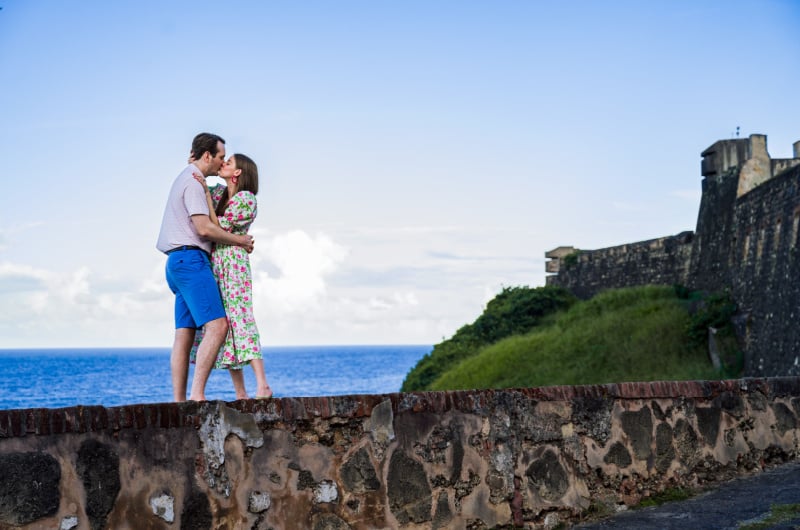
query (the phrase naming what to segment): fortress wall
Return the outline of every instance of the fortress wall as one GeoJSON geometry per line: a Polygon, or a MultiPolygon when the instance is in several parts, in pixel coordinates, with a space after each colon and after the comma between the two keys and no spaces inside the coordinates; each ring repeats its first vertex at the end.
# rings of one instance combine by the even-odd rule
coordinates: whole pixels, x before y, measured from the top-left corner
{"type": "Polygon", "coordinates": [[[794,167],[800,165],[800,159],[796,158],[791,159],[772,159],[772,174],[777,175],[794,167]]]}
{"type": "Polygon", "coordinates": [[[732,284],[733,272],[729,266],[733,237],[733,219],[735,207],[739,174],[737,167],[718,175],[705,177],[702,182],[702,193],[690,260],[690,271],[685,285],[693,289],[699,289],[714,292],[723,290],[732,284]]]}
{"type": "Polygon", "coordinates": [[[558,274],[547,277],[547,284],[565,287],[581,299],[588,299],[604,289],[650,284],[685,285],[688,277],[693,235],[690,231],[677,235],[596,250],[579,251],[571,261],[569,258],[559,259],[558,274]]]}
{"type": "MultiPolygon", "coordinates": [[[[800,375],[800,328],[797,324],[800,313],[800,251],[798,239],[800,224],[800,166],[790,170],[753,189],[736,202],[732,224],[728,258],[722,265],[732,272],[728,285],[742,312],[748,315],[745,338],[746,360],[745,370],[748,375],[800,375]]],[[[698,278],[698,283],[702,285],[704,279],[698,278]]]]}
{"type": "MultiPolygon", "coordinates": [[[[547,271],[558,273],[547,278],[547,284],[564,286],[581,298],[588,298],[605,289],[648,284],[682,284],[692,289],[710,292],[730,292],[743,314],[740,329],[742,346],[745,354],[745,375],[752,376],[800,375],[800,265],[800,159],[771,160],[772,174],[762,172],[768,160],[765,135],[754,135],[748,140],[724,140],[716,143],[703,152],[703,191],[695,232],[592,251],[581,251],[573,265],[567,257],[550,253],[547,271]]],[[[799,141],[795,146],[795,155],[800,149],[799,141]]]]}
{"type": "Polygon", "coordinates": [[[590,513],[608,513],[674,486],[696,488],[796,458],[800,441],[800,378],[778,378],[731,381],[628,383],[607,385],[240,401],[0,411],[0,529],[136,529],[203,528],[308,530],[397,528],[420,529],[517,527],[531,529],[579,519],[590,513]]]}

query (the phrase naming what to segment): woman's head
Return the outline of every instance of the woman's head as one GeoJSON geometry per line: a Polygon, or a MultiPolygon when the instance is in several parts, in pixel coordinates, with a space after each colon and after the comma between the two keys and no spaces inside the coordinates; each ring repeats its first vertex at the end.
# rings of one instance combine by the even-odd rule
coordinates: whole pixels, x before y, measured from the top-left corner
{"type": "Polygon", "coordinates": [[[259,181],[258,174],[258,169],[256,163],[249,157],[243,154],[237,153],[232,156],[235,163],[235,167],[241,171],[238,184],[238,189],[252,192],[254,194],[258,194],[258,185],[259,181]]]}
{"type": "MultiPolygon", "coordinates": [[[[245,155],[237,153],[228,158],[223,164],[219,172],[219,177],[223,178],[229,185],[236,186],[228,189],[231,191],[249,191],[255,195],[258,191],[258,170],[256,164],[252,159],[245,155]]],[[[224,194],[222,198],[217,205],[216,210],[217,216],[221,217],[224,213],[228,203],[228,194],[224,194]]]]}
{"type": "Polygon", "coordinates": [[[247,156],[239,153],[235,153],[223,165],[219,172],[219,176],[225,179],[230,179],[237,187],[237,191],[249,191],[256,195],[258,191],[258,171],[257,166],[253,160],[247,156]]]}

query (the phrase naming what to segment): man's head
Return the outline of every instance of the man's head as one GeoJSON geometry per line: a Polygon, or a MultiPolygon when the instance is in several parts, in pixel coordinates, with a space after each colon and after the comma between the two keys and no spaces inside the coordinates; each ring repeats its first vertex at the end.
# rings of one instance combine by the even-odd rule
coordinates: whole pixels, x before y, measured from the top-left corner
{"type": "Polygon", "coordinates": [[[220,136],[209,133],[199,133],[193,140],[190,156],[196,166],[203,172],[204,176],[216,175],[225,159],[226,154],[225,149],[225,141],[220,136]]]}

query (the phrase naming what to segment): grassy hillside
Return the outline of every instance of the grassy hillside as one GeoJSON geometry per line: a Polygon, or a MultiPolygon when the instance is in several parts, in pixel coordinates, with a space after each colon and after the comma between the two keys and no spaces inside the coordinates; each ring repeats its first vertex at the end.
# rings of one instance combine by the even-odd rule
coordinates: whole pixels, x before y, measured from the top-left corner
{"type": "Polygon", "coordinates": [[[507,287],[487,304],[486,310],[472,323],[461,327],[453,337],[435,345],[432,351],[420,360],[405,378],[401,390],[404,392],[429,389],[430,384],[448,370],[464,360],[476,354],[484,347],[506,337],[528,332],[543,321],[547,316],[566,308],[575,302],[575,298],[565,289],[557,287],[545,287],[533,288],[523,287],[507,287]]]}
{"type": "Polygon", "coordinates": [[[484,347],[471,356],[453,364],[426,387],[432,390],[485,388],[499,388],[586,384],[631,381],[717,379],[724,376],[711,367],[703,341],[691,340],[690,333],[693,323],[688,310],[689,302],[678,297],[672,287],[646,286],[604,292],[590,300],[575,303],[570,308],[544,318],[531,332],[511,336],[484,347]]]}

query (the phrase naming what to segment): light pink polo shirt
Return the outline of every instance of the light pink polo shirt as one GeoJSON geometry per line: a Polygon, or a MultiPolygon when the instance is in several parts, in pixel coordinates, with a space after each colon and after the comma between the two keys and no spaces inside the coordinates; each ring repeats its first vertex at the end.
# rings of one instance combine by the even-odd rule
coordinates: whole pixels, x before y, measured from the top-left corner
{"type": "Polygon", "coordinates": [[[192,245],[200,247],[210,253],[212,246],[211,241],[201,238],[197,232],[191,219],[191,215],[209,215],[208,205],[203,187],[193,178],[193,173],[203,174],[194,164],[190,164],[181,172],[175,180],[170,191],[164,213],[156,248],[162,252],[166,252],[174,248],[185,245],[192,245]]]}

